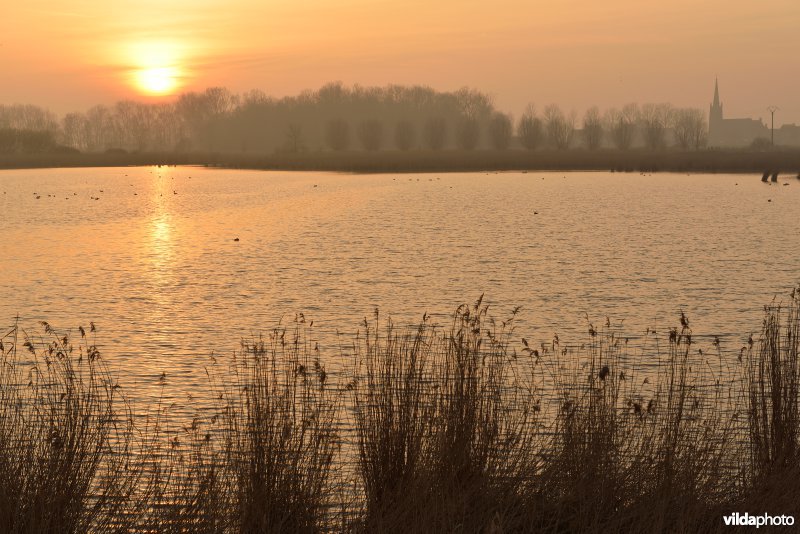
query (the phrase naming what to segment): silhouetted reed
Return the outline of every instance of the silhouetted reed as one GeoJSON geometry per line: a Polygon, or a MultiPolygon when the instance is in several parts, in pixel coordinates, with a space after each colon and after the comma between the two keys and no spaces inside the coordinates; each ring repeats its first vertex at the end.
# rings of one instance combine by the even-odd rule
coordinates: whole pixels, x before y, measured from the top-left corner
{"type": "Polygon", "coordinates": [[[788,305],[784,307],[774,302],[765,308],[765,316],[761,335],[756,342],[750,337],[747,347],[741,350],[745,355],[745,375],[747,411],[749,427],[749,457],[747,477],[748,489],[746,501],[761,504],[797,507],[800,491],[800,417],[798,413],[800,398],[800,338],[800,288],[792,292],[788,305]]]}
{"type": "Polygon", "coordinates": [[[227,370],[209,371],[218,401],[217,412],[204,420],[198,417],[177,432],[171,433],[162,452],[153,505],[140,523],[159,532],[187,532],[220,533],[224,532],[269,533],[287,532],[312,533],[330,529],[334,518],[332,462],[339,443],[334,425],[338,406],[329,393],[329,379],[317,353],[307,346],[298,323],[294,330],[276,329],[267,338],[243,342],[227,370]]]}
{"type": "Polygon", "coordinates": [[[568,347],[557,338],[537,346],[515,336],[515,309],[505,321],[495,321],[482,301],[459,307],[448,327],[436,326],[426,314],[416,329],[398,328],[376,315],[352,341],[353,376],[328,375],[319,349],[310,345],[304,318],[245,343],[227,363],[208,370],[215,405],[179,426],[160,405],[147,420],[133,416],[93,345],[84,336],[76,346],[45,324],[45,340],[33,340],[16,328],[2,338],[0,384],[0,529],[9,532],[340,532],[678,532],[723,530],[722,515],[734,512],[797,514],[800,491],[799,365],[800,297],[795,291],[788,306],[767,306],[762,334],[730,359],[716,337],[709,347],[697,342],[683,313],[679,327],[629,342],[608,318],[600,328],[589,323],[587,343],[568,347]]]}
{"type": "Polygon", "coordinates": [[[561,374],[572,379],[556,381],[560,398],[552,448],[554,455],[547,465],[542,486],[545,499],[557,499],[549,505],[550,527],[585,532],[623,531],[688,531],[705,528],[719,520],[718,507],[731,495],[735,474],[730,468],[733,450],[730,441],[732,430],[730,412],[734,393],[720,381],[718,375],[706,373],[707,361],[691,355],[692,341],[687,319],[681,315],[682,328],[670,330],[666,354],[652,346],[644,353],[659,358],[648,363],[649,369],[641,367],[643,359],[630,354],[627,340],[619,336],[608,323],[601,330],[589,325],[591,341],[584,359],[566,350],[562,352],[580,371],[561,374]]]}
{"type": "Polygon", "coordinates": [[[0,531],[10,533],[72,533],[112,531],[120,527],[125,512],[134,502],[134,492],[142,474],[130,463],[133,430],[127,413],[116,406],[118,387],[102,362],[96,346],[87,342],[84,330],[77,346],[66,336],[58,336],[47,323],[43,323],[45,338],[35,338],[14,327],[0,339],[0,531]],[[114,454],[107,453],[113,446],[114,454]]]}
{"type": "Polygon", "coordinates": [[[227,433],[226,458],[233,488],[234,526],[238,532],[317,532],[325,526],[325,520],[331,501],[331,466],[336,447],[334,428],[336,404],[328,395],[328,376],[317,352],[312,353],[299,329],[293,331],[273,330],[267,342],[260,340],[244,344],[235,367],[235,391],[227,391],[224,419],[227,433]]]}
{"type": "Polygon", "coordinates": [[[389,322],[382,337],[377,315],[374,329],[365,321],[365,336],[356,343],[356,354],[361,364],[347,389],[352,389],[359,449],[359,467],[364,490],[364,516],[356,529],[372,532],[416,532],[447,531],[459,525],[466,530],[518,527],[524,480],[532,472],[531,461],[535,462],[536,410],[537,397],[532,381],[520,380],[524,364],[512,365],[509,346],[513,317],[499,328],[486,317],[488,308],[479,301],[472,307],[460,306],[449,331],[441,331],[424,319],[415,331],[397,333],[389,322]]]}

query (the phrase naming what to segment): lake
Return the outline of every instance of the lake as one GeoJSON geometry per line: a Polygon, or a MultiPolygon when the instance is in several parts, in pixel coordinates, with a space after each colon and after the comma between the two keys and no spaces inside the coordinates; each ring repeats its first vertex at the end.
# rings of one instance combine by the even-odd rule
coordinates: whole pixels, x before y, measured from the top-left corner
{"type": "Polygon", "coordinates": [[[775,296],[785,297],[800,280],[800,181],[791,176],[771,185],[760,183],[760,176],[561,172],[359,175],[228,170],[188,167],[140,167],[0,171],[0,325],[10,328],[17,317],[29,333],[42,331],[36,322],[46,320],[58,330],[76,333],[79,325],[97,324],[96,344],[130,395],[147,403],[160,396],[159,376],[167,372],[171,395],[204,394],[208,384],[203,370],[211,354],[230,354],[245,339],[304,314],[329,368],[340,371],[352,364],[341,359],[342,348],[376,308],[399,324],[415,323],[426,312],[442,325],[461,302],[473,303],[483,292],[498,320],[520,305],[518,336],[548,344],[557,332],[562,342],[579,344],[587,339],[588,322],[604,323],[607,316],[633,339],[648,329],[676,326],[680,311],[687,313],[696,336],[719,336],[724,351],[737,352],[750,333],[760,331],[763,307],[775,296]]]}

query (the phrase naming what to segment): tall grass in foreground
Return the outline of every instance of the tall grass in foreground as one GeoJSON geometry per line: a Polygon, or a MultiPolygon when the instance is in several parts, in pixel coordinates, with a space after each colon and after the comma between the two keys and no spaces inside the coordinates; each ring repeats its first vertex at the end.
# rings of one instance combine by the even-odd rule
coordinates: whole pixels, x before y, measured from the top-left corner
{"type": "Polygon", "coordinates": [[[330,377],[317,347],[307,342],[305,321],[244,343],[227,365],[208,370],[216,408],[173,431],[162,411],[146,425],[131,416],[94,345],[82,338],[76,347],[45,325],[45,338],[34,340],[15,328],[2,338],[0,388],[0,529],[9,532],[91,532],[113,531],[237,533],[264,532],[711,532],[723,529],[722,515],[734,512],[800,515],[800,367],[799,363],[800,295],[795,292],[786,306],[767,306],[762,334],[729,359],[716,338],[710,347],[698,344],[683,314],[678,328],[648,335],[634,347],[608,319],[601,328],[590,324],[585,345],[564,347],[558,339],[535,346],[514,332],[515,311],[504,321],[495,321],[482,301],[458,308],[449,326],[434,325],[426,315],[415,329],[399,329],[375,316],[352,341],[353,376],[330,377]]]}
{"type": "Polygon", "coordinates": [[[451,331],[442,333],[424,320],[414,333],[398,334],[390,324],[381,338],[377,315],[374,330],[365,322],[365,335],[356,346],[356,355],[362,363],[351,385],[356,416],[360,468],[365,500],[363,517],[355,529],[373,532],[417,532],[519,528],[524,484],[537,460],[536,392],[532,381],[523,383],[518,373],[531,370],[529,366],[512,364],[509,348],[513,317],[499,328],[487,319],[487,308],[479,302],[472,308],[463,306],[456,311],[451,331]]]}
{"type": "Polygon", "coordinates": [[[73,533],[109,531],[121,528],[125,511],[135,507],[134,491],[142,474],[130,465],[132,428],[126,413],[119,414],[115,403],[119,386],[113,383],[96,347],[82,339],[78,346],[73,346],[69,338],[56,336],[47,323],[43,323],[46,339],[37,341],[16,328],[0,339],[0,490],[0,531],[8,533],[73,533]],[[113,455],[108,452],[113,445],[113,455]]]}
{"type": "Polygon", "coordinates": [[[239,391],[229,391],[225,410],[226,434],[226,462],[233,487],[234,525],[239,532],[316,532],[324,528],[331,501],[332,462],[336,447],[334,428],[336,405],[328,396],[328,376],[317,354],[312,354],[297,330],[288,333],[293,337],[287,340],[285,330],[273,331],[268,342],[260,341],[244,345],[238,364],[235,384],[239,391]]]}
{"type": "Polygon", "coordinates": [[[800,420],[799,406],[800,391],[800,293],[799,289],[792,291],[790,304],[785,308],[775,304],[766,307],[762,335],[756,344],[750,339],[745,362],[747,411],[749,427],[749,444],[748,483],[751,490],[745,500],[762,505],[797,507],[796,503],[800,496],[800,420]]]}
{"type": "MultiPolygon", "coordinates": [[[[701,351],[693,353],[694,346],[686,318],[682,317],[683,328],[669,331],[666,354],[653,350],[660,359],[650,363],[655,372],[637,368],[627,351],[627,341],[608,329],[600,332],[589,326],[591,341],[580,367],[585,374],[560,383],[558,390],[562,399],[550,448],[554,455],[547,465],[541,487],[553,528],[587,532],[620,531],[685,531],[704,530],[719,520],[723,504],[732,494],[735,482],[732,401],[735,397],[731,387],[723,384],[701,351]]],[[[572,362],[581,362],[581,357],[566,352],[572,362]]]]}
{"type": "Polygon", "coordinates": [[[329,378],[316,350],[309,349],[298,325],[293,329],[274,329],[267,338],[243,342],[226,372],[208,375],[211,380],[221,379],[214,389],[218,399],[218,411],[208,422],[197,418],[170,439],[158,469],[162,474],[155,486],[155,504],[139,521],[141,529],[161,532],[210,533],[234,532],[251,533],[312,533],[332,529],[334,519],[333,458],[338,446],[335,424],[338,406],[329,392],[329,378]]]}

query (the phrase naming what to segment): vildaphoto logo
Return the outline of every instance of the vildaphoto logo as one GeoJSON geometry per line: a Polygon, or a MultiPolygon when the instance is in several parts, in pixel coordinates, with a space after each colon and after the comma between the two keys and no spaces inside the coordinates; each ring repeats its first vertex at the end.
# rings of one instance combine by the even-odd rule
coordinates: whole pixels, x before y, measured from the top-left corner
{"type": "Polygon", "coordinates": [[[754,526],[758,528],[762,526],[791,526],[795,524],[794,516],[786,515],[781,515],[771,516],[767,514],[757,515],[751,515],[748,513],[741,514],[737,512],[722,517],[726,526],[754,526]]]}

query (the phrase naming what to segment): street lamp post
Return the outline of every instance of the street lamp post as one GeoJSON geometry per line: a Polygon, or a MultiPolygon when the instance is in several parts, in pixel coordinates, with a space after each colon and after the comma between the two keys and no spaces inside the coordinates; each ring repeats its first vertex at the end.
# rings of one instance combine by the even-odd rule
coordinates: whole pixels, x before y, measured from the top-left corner
{"type": "Polygon", "coordinates": [[[771,113],[771,144],[774,148],[774,114],[779,108],[775,106],[770,106],[766,109],[771,113]]]}

